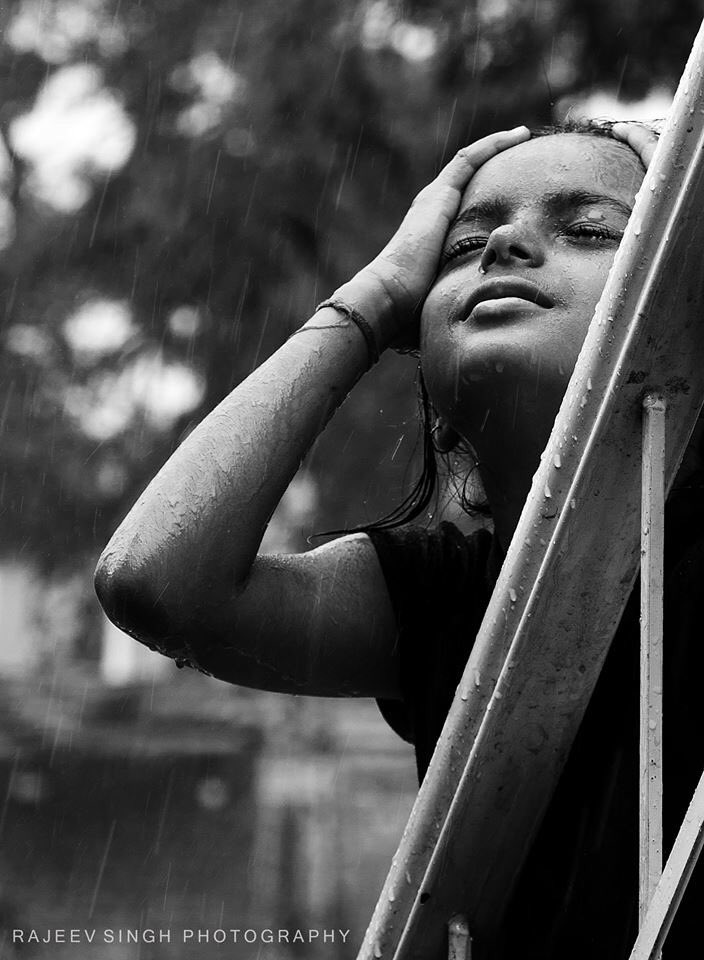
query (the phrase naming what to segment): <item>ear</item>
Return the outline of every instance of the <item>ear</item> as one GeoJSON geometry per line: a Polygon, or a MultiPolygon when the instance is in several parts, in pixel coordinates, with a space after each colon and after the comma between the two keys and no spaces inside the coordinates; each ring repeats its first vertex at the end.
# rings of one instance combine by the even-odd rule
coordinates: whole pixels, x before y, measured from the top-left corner
{"type": "Polygon", "coordinates": [[[438,416],[432,428],[433,445],[438,453],[448,453],[453,450],[460,440],[459,436],[448,422],[443,417],[438,416]]]}

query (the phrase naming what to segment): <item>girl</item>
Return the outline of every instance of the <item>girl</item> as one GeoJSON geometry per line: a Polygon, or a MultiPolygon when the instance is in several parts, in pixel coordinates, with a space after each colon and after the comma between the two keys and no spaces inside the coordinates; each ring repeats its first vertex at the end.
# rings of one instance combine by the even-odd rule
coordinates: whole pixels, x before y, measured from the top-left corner
{"type": "MultiPolygon", "coordinates": [[[[636,124],[583,125],[532,137],[525,127],[489,136],[461,151],[413,203],[397,233],[377,258],[335,293],[298,332],[214,410],[172,456],[117,531],[100,560],[95,583],[102,603],[115,624],[156,650],[231,682],[298,694],[377,697],[391,726],[415,744],[420,777],[425,772],[602,288],[657,139],[649,129],[636,124]],[[419,345],[422,374],[436,417],[431,436],[438,451],[460,450],[478,468],[494,527],[465,537],[450,523],[433,530],[377,525],[297,556],[256,557],[269,518],[306,451],[350,389],[383,349],[419,345]]],[[[476,944],[480,957],[626,957],[635,936],[637,879],[638,602],[626,611],[560,784],[514,890],[502,943],[476,944]]],[[[689,750],[687,738],[697,717],[699,652],[691,642],[694,590],[702,565],[698,497],[691,499],[692,476],[671,501],[668,519],[665,688],[666,842],[671,842],[704,763],[702,751],[689,750]]],[[[696,920],[696,878],[668,940],[668,955],[676,958],[696,920]]]]}

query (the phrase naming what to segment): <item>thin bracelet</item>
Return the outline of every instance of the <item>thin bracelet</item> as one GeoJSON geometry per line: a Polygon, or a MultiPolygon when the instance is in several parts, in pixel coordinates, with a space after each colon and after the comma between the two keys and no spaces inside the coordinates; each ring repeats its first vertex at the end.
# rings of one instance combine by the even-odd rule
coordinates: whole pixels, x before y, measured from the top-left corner
{"type": "Polygon", "coordinates": [[[370,368],[378,361],[380,356],[374,331],[366,319],[355,309],[347,304],[342,299],[332,298],[319,303],[315,312],[317,312],[324,308],[331,308],[336,310],[351,320],[355,324],[362,334],[366,343],[367,347],[370,368]]]}

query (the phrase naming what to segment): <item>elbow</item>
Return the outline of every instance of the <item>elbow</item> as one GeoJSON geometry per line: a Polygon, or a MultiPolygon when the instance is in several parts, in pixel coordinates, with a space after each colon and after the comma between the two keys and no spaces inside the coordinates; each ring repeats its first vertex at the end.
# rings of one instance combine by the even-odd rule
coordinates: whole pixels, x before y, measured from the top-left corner
{"type": "Polygon", "coordinates": [[[173,615],[161,600],[162,589],[157,588],[154,577],[136,568],[127,558],[115,558],[107,549],[98,562],[94,576],[94,587],[99,601],[107,617],[120,629],[154,649],[164,652],[172,633],[173,615]]]}

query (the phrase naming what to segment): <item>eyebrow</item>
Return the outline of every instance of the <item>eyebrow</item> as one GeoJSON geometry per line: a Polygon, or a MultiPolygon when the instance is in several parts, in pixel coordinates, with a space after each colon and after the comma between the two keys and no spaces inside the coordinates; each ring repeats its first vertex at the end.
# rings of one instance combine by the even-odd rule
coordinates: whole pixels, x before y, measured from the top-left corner
{"type": "Polygon", "coordinates": [[[629,218],[633,209],[626,203],[614,197],[582,190],[572,190],[570,191],[560,191],[546,196],[545,201],[548,206],[554,209],[569,207],[591,205],[605,205],[629,218]]]}
{"type": "MultiPolygon", "coordinates": [[[[626,217],[630,217],[632,210],[630,206],[617,198],[602,194],[581,190],[566,190],[548,194],[543,198],[543,202],[550,211],[561,212],[568,208],[589,205],[596,205],[607,206],[626,217]]],[[[506,216],[510,206],[504,198],[497,197],[483,200],[471,205],[460,212],[454,221],[451,228],[470,222],[500,220],[506,216]]]]}

